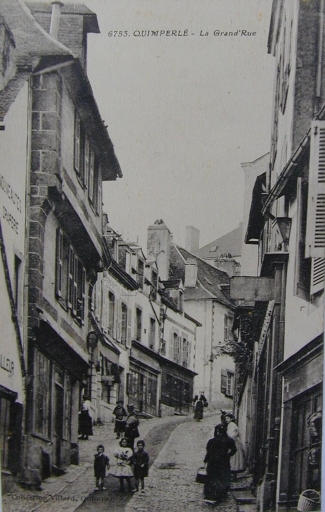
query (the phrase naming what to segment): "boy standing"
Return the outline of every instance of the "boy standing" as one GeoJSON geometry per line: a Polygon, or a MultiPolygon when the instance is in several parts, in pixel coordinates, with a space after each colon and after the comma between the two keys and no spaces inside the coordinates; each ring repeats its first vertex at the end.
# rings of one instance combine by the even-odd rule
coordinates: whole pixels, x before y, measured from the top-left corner
{"type": "Polygon", "coordinates": [[[96,486],[95,490],[103,490],[104,488],[104,480],[106,473],[106,468],[109,468],[109,459],[106,454],[105,456],[104,450],[104,446],[101,444],[97,446],[97,453],[95,454],[94,461],[94,470],[96,481],[96,486]]]}
{"type": "Polygon", "coordinates": [[[144,492],[144,478],[148,476],[149,464],[149,457],[148,453],[144,449],[146,443],[142,440],[137,441],[137,451],[133,454],[132,462],[134,466],[134,474],[136,482],[136,486],[133,492],[137,492],[139,489],[139,482],[141,486],[141,492],[144,492]]]}

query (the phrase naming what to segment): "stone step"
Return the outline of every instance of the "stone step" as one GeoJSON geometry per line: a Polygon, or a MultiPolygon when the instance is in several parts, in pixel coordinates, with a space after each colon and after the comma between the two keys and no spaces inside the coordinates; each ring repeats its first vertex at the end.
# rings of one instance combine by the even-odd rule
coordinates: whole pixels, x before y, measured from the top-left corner
{"type": "Polygon", "coordinates": [[[253,495],[249,489],[245,489],[233,490],[232,488],[232,493],[235,499],[239,505],[242,504],[255,504],[256,502],[256,497],[254,496],[253,495]]]}
{"type": "Polygon", "coordinates": [[[256,512],[256,504],[240,504],[238,508],[238,512],[256,512]]]}

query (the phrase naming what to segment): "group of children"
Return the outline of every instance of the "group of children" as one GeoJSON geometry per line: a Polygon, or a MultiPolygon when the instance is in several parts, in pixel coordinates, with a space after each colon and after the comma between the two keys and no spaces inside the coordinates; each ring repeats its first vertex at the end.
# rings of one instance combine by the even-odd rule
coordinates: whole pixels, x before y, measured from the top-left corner
{"type": "MultiPolygon", "coordinates": [[[[149,454],[144,450],[145,446],[145,442],[142,440],[137,441],[137,449],[134,451],[128,444],[127,439],[123,437],[120,441],[120,448],[113,453],[117,463],[115,467],[110,473],[111,474],[119,479],[120,485],[120,491],[124,491],[124,481],[126,480],[129,491],[135,492],[139,491],[139,484],[141,487],[141,492],[144,492],[144,478],[148,476],[149,464],[149,454]],[[131,477],[135,477],[135,488],[132,489],[131,477]]],[[[104,490],[104,479],[106,475],[106,470],[110,469],[110,462],[108,457],[104,452],[104,446],[101,444],[97,446],[97,453],[95,454],[94,465],[94,470],[96,481],[96,490],[104,490]]]]}

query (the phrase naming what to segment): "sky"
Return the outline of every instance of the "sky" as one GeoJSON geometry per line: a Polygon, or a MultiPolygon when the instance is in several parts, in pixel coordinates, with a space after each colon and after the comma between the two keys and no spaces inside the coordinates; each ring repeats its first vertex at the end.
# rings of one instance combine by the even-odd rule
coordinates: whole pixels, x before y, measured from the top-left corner
{"type": "Polygon", "coordinates": [[[164,219],[178,244],[184,245],[186,225],[193,225],[200,230],[200,246],[204,245],[236,227],[241,220],[243,208],[243,173],[239,163],[254,160],[269,151],[274,63],[267,51],[267,42],[271,4],[271,0],[84,0],[85,4],[97,14],[101,33],[88,35],[88,73],[101,114],[107,125],[124,178],[104,184],[103,194],[105,210],[113,227],[127,240],[138,241],[145,249],[147,227],[157,219],[164,219]],[[135,31],[168,29],[183,32],[188,29],[190,36],[139,37],[135,31]],[[214,36],[216,29],[224,32],[242,30],[256,32],[256,36],[214,36]],[[109,37],[109,31],[127,31],[127,37],[109,37]]]}

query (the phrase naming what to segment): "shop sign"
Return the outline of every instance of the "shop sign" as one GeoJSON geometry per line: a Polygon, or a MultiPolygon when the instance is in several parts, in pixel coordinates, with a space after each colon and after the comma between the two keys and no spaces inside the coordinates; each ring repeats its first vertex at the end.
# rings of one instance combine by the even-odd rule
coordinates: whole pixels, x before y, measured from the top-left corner
{"type": "Polygon", "coordinates": [[[11,374],[14,374],[14,361],[13,361],[9,358],[1,354],[0,355],[0,367],[4,370],[11,374]]]}

